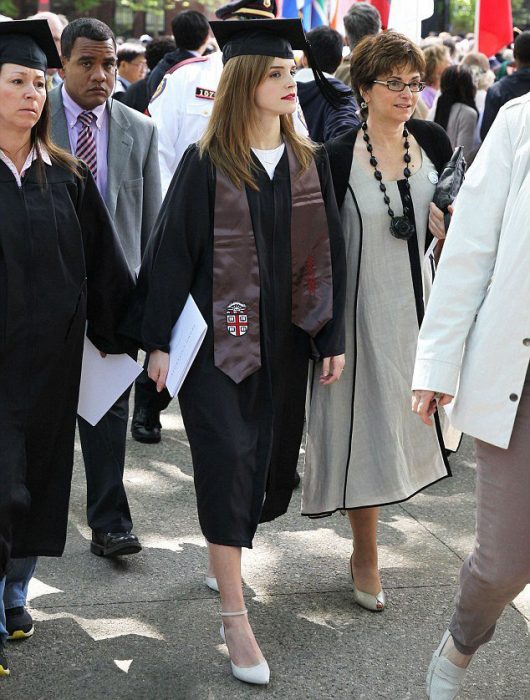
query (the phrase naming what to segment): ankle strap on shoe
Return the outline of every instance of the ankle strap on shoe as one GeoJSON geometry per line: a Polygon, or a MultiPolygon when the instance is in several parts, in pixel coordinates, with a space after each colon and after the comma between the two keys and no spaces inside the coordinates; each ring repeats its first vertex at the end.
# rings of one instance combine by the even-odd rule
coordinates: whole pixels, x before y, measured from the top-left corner
{"type": "Polygon", "coordinates": [[[240,616],[244,615],[248,613],[248,611],[246,608],[241,611],[231,612],[220,611],[220,615],[223,617],[231,617],[240,616]]]}

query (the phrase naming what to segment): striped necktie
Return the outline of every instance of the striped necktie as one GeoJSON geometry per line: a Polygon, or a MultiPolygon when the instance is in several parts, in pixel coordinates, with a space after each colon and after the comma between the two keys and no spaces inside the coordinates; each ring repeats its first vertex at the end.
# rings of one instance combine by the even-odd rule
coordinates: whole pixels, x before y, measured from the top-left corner
{"type": "Polygon", "coordinates": [[[89,111],[83,111],[78,117],[78,123],[81,123],[82,128],[79,133],[75,155],[81,160],[83,160],[90,170],[95,180],[97,176],[97,155],[95,139],[91,129],[91,125],[97,118],[95,114],[89,111]]]}

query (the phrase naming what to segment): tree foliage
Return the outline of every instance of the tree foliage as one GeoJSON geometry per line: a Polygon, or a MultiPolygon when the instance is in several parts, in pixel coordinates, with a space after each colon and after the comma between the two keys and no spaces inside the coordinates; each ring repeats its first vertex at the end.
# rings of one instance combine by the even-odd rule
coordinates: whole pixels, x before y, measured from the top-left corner
{"type": "Polygon", "coordinates": [[[129,8],[134,12],[142,11],[157,14],[162,14],[166,10],[173,9],[174,4],[170,2],[164,2],[164,0],[117,0],[120,6],[129,8]]]}
{"type": "MultiPolygon", "coordinates": [[[[473,32],[475,23],[475,12],[476,0],[450,0],[450,16],[451,30],[453,33],[462,32],[473,32]]],[[[512,12],[514,25],[524,28],[530,23],[530,0],[512,0],[512,12]]]]}
{"type": "Polygon", "coordinates": [[[530,23],[530,0],[512,0],[512,10],[513,20],[514,26],[524,29],[528,27],[530,23]]]}
{"type": "Polygon", "coordinates": [[[11,0],[0,0],[0,14],[10,17],[15,17],[18,12],[17,8],[11,0]]]}
{"type": "Polygon", "coordinates": [[[101,5],[103,0],[72,0],[52,0],[52,11],[58,14],[63,14],[71,19],[73,12],[80,15],[88,13],[92,9],[101,5]]]}
{"type": "Polygon", "coordinates": [[[451,30],[453,33],[464,32],[474,32],[475,12],[476,0],[457,0],[457,2],[452,0],[450,4],[450,20],[451,30]]]}
{"type": "MultiPolygon", "coordinates": [[[[148,12],[156,14],[161,14],[166,10],[173,10],[175,7],[175,0],[117,0],[117,4],[123,7],[128,7],[134,12],[148,12]]],[[[205,10],[215,10],[220,4],[220,0],[201,0],[201,4],[205,10]]],[[[177,6],[182,4],[182,9],[186,9],[190,3],[176,2],[177,6]]],[[[91,2],[93,0],[79,0],[91,2]]]]}

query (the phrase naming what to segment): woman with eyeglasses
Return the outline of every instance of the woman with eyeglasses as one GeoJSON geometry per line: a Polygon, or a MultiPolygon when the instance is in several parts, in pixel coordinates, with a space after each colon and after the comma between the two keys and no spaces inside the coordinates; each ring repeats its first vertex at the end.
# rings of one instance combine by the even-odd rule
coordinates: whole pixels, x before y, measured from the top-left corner
{"type": "Polygon", "coordinates": [[[346,307],[346,363],[341,382],[322,392],[318,384],[318,367],[313,377],[302,507],[302,514],[318,518],[340,510],[348,513],[352,529],[354,550],[350,560],[355,602],[371,611],[382,611],[386,605],[378,568],[377,533],[379,506],[403,501],[449,474],[439,418],[430,432],[419,429],[410,413],[410,387],[419,327],[424,313],[425,291],[422,269],[425,252],[434,237],[443,240],[445,232],[442,214],[431,202],[439,174],[453,152],[445,131],[434,123],[411,119],[421,90],[425,62],[422,51],[406,37],[392,31],[363,39],[352,53],[351,76],[361,107],[362,126],[326,143],[345,235],[348,275],[346,307]]]}

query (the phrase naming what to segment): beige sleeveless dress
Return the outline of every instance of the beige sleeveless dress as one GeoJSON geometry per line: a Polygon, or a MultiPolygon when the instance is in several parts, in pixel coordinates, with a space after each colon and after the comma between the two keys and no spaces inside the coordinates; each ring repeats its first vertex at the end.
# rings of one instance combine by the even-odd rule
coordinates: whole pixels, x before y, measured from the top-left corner
{"type": "MultiPolygon", "coordinates": [[[[411,384],[419,326],[417,304],[423,305],[425,295],[422,271],[429,207],[435,189],[436,169],[423,150],[421,168],[409,179],[416,223],[417,241],[410,245],[393,237],[389,232],[390,219],[372,172],[366,170],[353,158],[348,191],[341,211],[348,263],[348,284],[346,306],[346,366],[340,381],[329,387],[320,387],[318,364],[310,384],[310,404],[308,418],[308,431],[302,501],[302,515],[318,516],[329,514],[337,510],[387,504],[406,500],[423,488],[451,474],[445,458],[440,426],[426,427],[411,410],[411,384]]],[[[402,198],[397,182],[385,182],[395,215],[403,214],[402,198]]]]}

